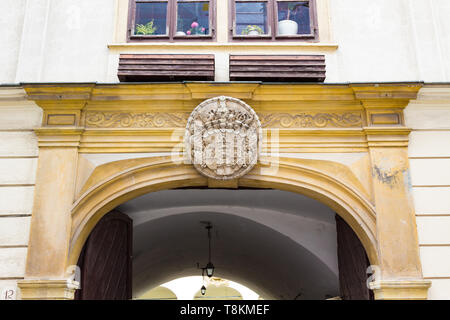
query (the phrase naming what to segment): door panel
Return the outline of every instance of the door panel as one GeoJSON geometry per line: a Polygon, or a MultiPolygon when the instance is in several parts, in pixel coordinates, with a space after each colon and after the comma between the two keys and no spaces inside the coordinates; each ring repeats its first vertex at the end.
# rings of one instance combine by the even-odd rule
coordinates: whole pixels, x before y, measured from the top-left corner
{"type": "Polygon", "coordinates": [[[78,300],[122,300],[131,299],[132,293],[132,266],[131,262],[132,254],[132,221],[127,215],[114,211],[107,214],[100,220],[91,233],[83,248],[78,264],[81,270],[81,289],[77,290],[75,297],[78,300]]]}
{"type": "Polygon", "coordinates": [[[364,248],[359,239],[351,228],[340,216],[336,215],[337,242],[338,246],[338,255],[339,277],[341,296],[344,300],[373,300],[373,295],[372,291],[368,289],[366,283],[368,276],[365,272],[370,264],[364,248]]]}

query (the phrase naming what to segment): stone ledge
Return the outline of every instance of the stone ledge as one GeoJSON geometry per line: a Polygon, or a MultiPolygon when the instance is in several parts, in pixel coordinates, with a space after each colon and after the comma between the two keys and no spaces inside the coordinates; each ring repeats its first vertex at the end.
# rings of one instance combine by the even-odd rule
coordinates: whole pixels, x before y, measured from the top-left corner
{"type": "Polygon", "coordinates": [[[17,283],[20,290],[20,300],[73,300],[74,298],[75,290],[79,288],[79,282],[64,279],[50,280],[34,280],[28,279],[26,280],[21,280],[17,283]]]}
{"type": "Polygon", "coordinates": [[[109,49],[138,48],[147,48],[151,49],[164,47],[175,48],[192,48],[196,49],[207,48],[228,48],[226,49],[235,48],[244,49],[253,48],[263,48],[265,47],[270,48],[274,47],[291,48],[303,48],[326,49],[337,50],[340,46],[336,43],[314,42],[288,42],[282,43],[278,42],[274,43],[266,42],[257,42],[253,43],[243,42],[227,42],[223,43],[213,42],[209,43],[203,42],[175,42],[177,43],[162,42],[158,43],[154,42],[131,42],[127,43],[111,43],[107,45],[109,49]]]}
{"type": "Polygon", "coordinates": [[[370,289],[374,291],[376,301],[377,300],[427,300],[428,289],[431,287],[431,281],[420,279],[416,280],[384,280],[373,282],[369,284],[370,289]]]}

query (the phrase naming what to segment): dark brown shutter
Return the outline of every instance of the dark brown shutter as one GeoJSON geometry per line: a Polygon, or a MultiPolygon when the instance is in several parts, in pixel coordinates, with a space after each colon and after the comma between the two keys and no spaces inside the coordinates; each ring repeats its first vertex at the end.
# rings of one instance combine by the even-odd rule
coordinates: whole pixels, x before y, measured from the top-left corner
{"type": "Polygon", "coordinates": [[[81,270],[81,289],[76,291],[75,299],[80,300],[122,300],[131,299],[132,295],[131,272],[132,265],[131,260],[132,256],[132,221],[127,215],[113,211],[104,216],[94,228],[85,244],[79,259],[78,264],[81,270]]]}
{"type": "Polygon", "coordinates": [[[373,296],[372,292],[367,287],[366,283],[368,276],[365,272],[370,264],[364,248],[359,239],[349,225],[340,217],[336,214],[337,241],[338,247],[338,255],[339,277],[341,297],[345,300],[372,300],[373,296]]]}
{"type": "Polygon", "coordinates": [[[167,81],[182,81],[186,80],[205,81],[213,81],[215,76],[215,68],[214,55],[208,54],[175,54],[171,55],[167,54],[121,54],[119,61],[118,77],[121,82],[144,82],[167,81]]]}
{"type": "Polygon", "coordinates": [[[230,55],[230,60],[229,73],[231,81],[256,81],[279,82],[324,82],[326,75],[325,55],[230,55]]]}

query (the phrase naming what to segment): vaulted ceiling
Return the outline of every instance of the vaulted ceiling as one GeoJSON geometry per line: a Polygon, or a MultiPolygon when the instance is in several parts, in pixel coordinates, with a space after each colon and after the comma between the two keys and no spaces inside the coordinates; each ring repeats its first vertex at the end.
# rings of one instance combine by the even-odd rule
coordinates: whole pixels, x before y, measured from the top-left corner
{"type": "Polygon", "coordinates": [[[247,286],[267,299],[323,299],[327,297],[339,295],[336,234],[334,212],[323,204],[301,195],[283,191],[267,190],[178,189],[151,193],[132,200],[118,207],[118,210],[129,215],[133,220],[133,296],[137,297],[146,291],[165,282],[184,276],[201,275],[201,270],[197,270],[197,262],[203,267],[208,261],[208,248],[207,233],[204,222],[209,222],[213,225],[212,234],[212,261],[216,267],[216,276],[232,280],[247,286]]]}

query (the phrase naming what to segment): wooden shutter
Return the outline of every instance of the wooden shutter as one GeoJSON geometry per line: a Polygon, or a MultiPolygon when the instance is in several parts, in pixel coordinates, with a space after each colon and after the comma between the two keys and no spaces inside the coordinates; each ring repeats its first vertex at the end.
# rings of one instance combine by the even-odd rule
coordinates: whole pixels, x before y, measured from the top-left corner
{"type": "Polygon", "coordinates": [[[339,281],[340,285],[341,297],[345,300],[373,300],[373,293],[367,287],[366,283],[368,276],[365,272],[370,264],[364,248],[359,239],[349,225],[340,217],[336,214],[337,241],[338,249],[339,281]]]}
{"type": "Polygon", "coordinates": [[[186,80],[205,81],[213,81],[215,76],[215,70],[214,55],[208,54],[193,54],[189,55],[183,54],[175,54],[171,55],[165,54],[120,54],[118,76],[120,82],[140,82],[163,81],[182,81],[186,80]]]}
{"type": "Polygon", "coordinates": [[[81,289],[76,291],[75,299],[80,300],[122,300],[131,299],[132,295],[132,265],[131,261],[132,255],[132,220],[126,215],[119,212],[113,211],[104,216],[94,228],[85,244],[79,259],[78,265],[81,269],[81,289]]]}
{"type": "Polygon", "coordinates": [[[231,81],[256,81],[279,82],[324,82],[326,74],[325,55],[230,55],[230,65],[229,69],[231,81]]]}

